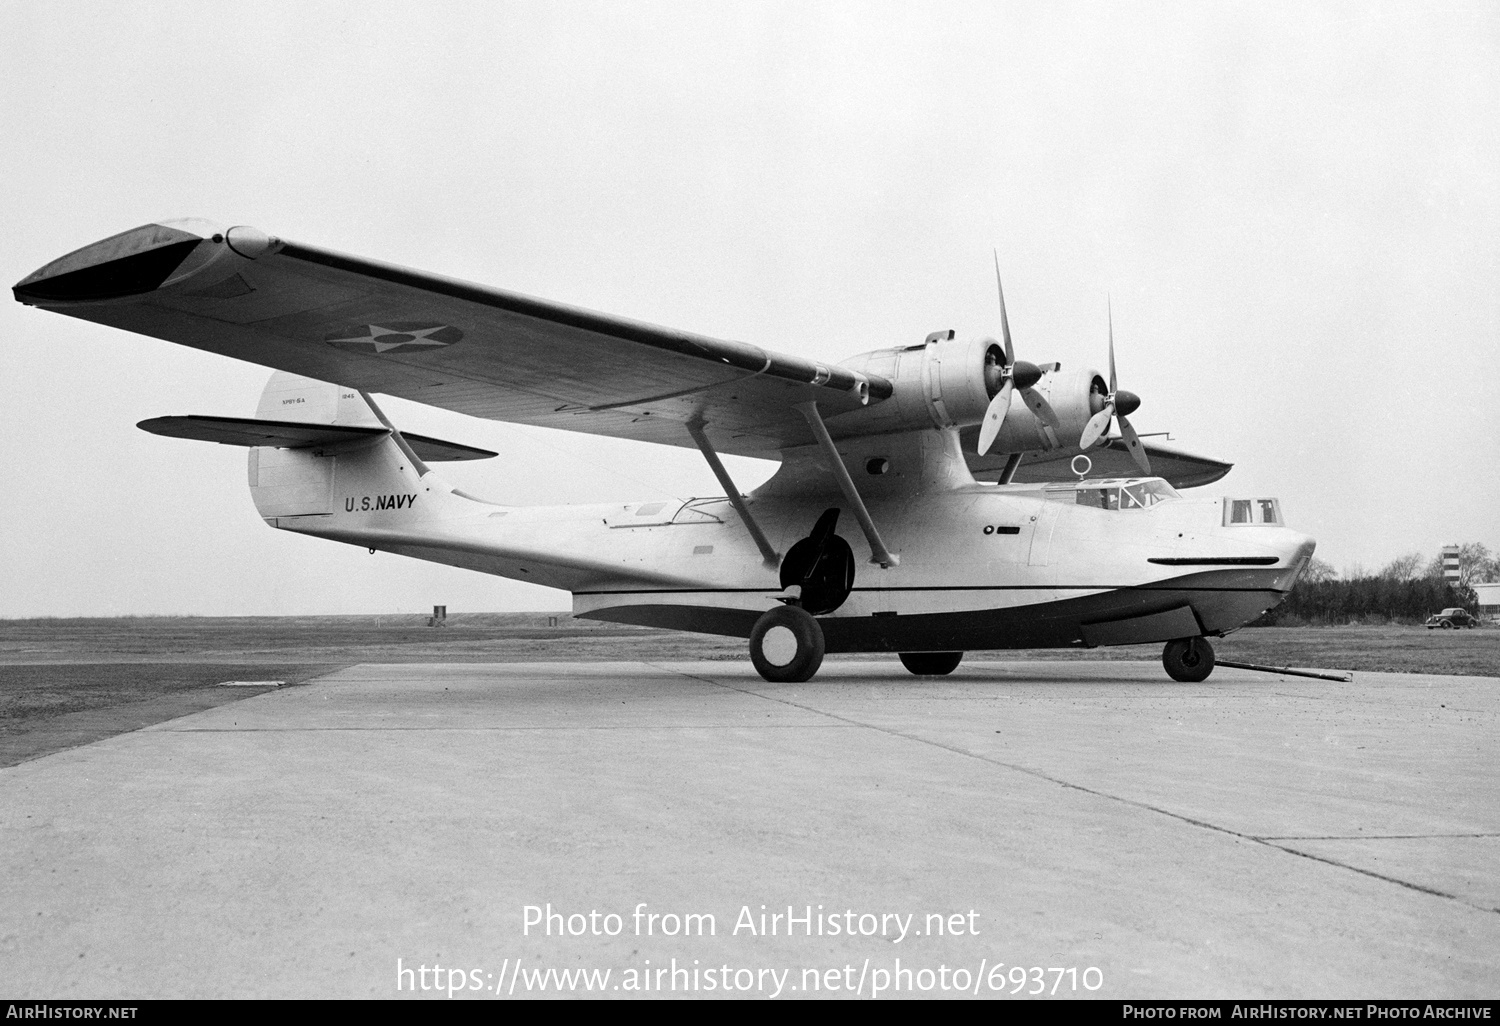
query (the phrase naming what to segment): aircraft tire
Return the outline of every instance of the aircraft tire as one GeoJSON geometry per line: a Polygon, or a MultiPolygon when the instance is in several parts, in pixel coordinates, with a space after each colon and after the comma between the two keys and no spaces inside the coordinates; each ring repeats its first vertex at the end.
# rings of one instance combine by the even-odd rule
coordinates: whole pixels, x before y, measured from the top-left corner
{"type": "Polygon", "coordinates": [[[1175,681],[1193,683],[1202,682],[1211,674],[1216,662],[1212,645],[1205,637],[1170,640],[1165,646],[1162,659],[1167,673],[1175,681]]]}
{"type": "Polygon", "coordinates": [[[789,605],[779,605],[763,614],[753,627],[749,641],[750,656],[755,669],[767,681],[778,683],[798,683],[808,681],[819,669],[825,652],[824,635],[816,619],[804,609],[789,605]]]}
{"type": "Polygon", "coordinates": [[[915,676],[942,676],[954,672],[963,658],[964,652],[924,652],[922,653],[899,653],[899,657],[904,667],[915,676]]]}

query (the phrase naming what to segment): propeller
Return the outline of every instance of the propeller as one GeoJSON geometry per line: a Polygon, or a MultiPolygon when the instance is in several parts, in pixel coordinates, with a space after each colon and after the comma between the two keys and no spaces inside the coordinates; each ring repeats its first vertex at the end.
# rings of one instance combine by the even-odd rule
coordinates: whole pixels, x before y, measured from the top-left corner
{"type": "Polygon", "coordinates": [[[1004,424],[1013,392],[1019,391],[1027,405],[1041,421],[1054,430],[1061,425],[1048,400],[1032,387],[1041,379],[1043,371],[1032,363],[1015,359],[1003,292],[997,251],[994,255],[1002,332],[1004,364],[998,362],[993,351],[987,356],[985,370],[986,386],[993,386],[998,379],[999,388],[986,409],[977,444],[977,454],[983,456],[989,451],[1004,424]]]}
{"type": "Polygon", "coordinates": [[[1141,404],[1140,398],[1132,392],[1117,389],[1117,383],[1113,339],[1111,306],[1109,310],[1109,390],[1103,408],[1090,419],[1081,435],[1079,443],[1081,449],[1086,450],[1093,446],[1107,430],[1112,416],[1118,420],[1122,437],[1133,459],[1144,473],[1151,474],[1149,461],[1138,435],[1127,419],[1128,414],[1133,413],[1141,404]]]}

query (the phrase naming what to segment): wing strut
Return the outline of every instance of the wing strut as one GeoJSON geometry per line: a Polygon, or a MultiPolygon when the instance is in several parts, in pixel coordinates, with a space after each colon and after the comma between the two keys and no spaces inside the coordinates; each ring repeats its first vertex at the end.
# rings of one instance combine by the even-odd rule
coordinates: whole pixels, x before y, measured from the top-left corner
{"type": "Polygon", "coordinates": [[[401,451],[412,464],[417,474],[419,479],[431,473],[430,469],[416,454],[401,433],[375,403],[368,392],[361,390],[359,394],[377,418],[390,432],[390,436],[401,451]]]}
{"type": "Polygon", "coordinates": [[[1023,453],[1017,452],[1010,455],[998,479],[997,483],[1003,485],[1011,483],[1016,471],[1019,467],[1023,457],[1023,453]]]}
{"type": "Polygon", "coordinates": [[[887,549],[826,428],[815,401],[807,401],[794,407],[805,417],[815,438],[830,460],[832,471],[846,499],[850,504],[871,548],[871,562],[878,563],[883,569],[899,564],[899,558],[887,549]]]}
{"type": "Polygon", "coordinates": [[[763,557],[763,564],[773,571],[779,567],[781,558],[753,517],[742,495],[704,433],[701,421],[691,420],[686,425],[688,431],[726,493],[727,497],[754,540],[763,557]]]}

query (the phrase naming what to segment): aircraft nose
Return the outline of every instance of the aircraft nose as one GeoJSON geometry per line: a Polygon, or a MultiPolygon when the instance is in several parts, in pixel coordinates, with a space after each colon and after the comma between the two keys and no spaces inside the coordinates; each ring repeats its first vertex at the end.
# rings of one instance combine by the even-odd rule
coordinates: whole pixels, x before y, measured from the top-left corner
{"type": "Polygon", "coordinates": [[[1277,585],[1282,590],[1289,590],[1310,563],[1316,547],[1316,541],[1308,535],[1288,530],[1286,542],[1282,547],[1286,555],[1289,570],[1279,578],[1277,585]]]}
{"type": "Polygon", "coordinates": [[[168,280],[206,240],[222,241],[224,232],[208,222],[192,220],[142,226],[78,249],[42,267],[12,287],[16,300],[33,306],[62,302],[114,299],[151,292],[168,280]]]}

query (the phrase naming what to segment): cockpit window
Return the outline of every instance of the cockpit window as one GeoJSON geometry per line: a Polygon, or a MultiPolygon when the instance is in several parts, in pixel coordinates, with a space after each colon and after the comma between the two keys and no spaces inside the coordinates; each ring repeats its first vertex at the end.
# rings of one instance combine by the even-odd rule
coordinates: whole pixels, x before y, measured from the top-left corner
{"type": "Polygon", "coordinates": [[[1225,498],[1224,503],[1224,526],[1259,524],[1284,525],[1278,499],[1271,498],[1249,499],[1237,499],[1225,498]]]}
{"type": "Polygon", "coordinates": [[[1076,491],[1076,504],[1104,509],[1119,509],[1119,489],[1087,488],[1081,488],[1076,491]]]}
{"type": "Polygon", "coordinates": [[[1078,505],[1110,510],[1142,510],[1167,499],[1179,497],[1179,493],[1163,480],[1149,479],[1136,481],[1080,484],[1069,490],[1047,492],[1047,497],[1056,501],[1068,501],[1068,491],[1072,492],[1074,502],[1078,505]]]}

